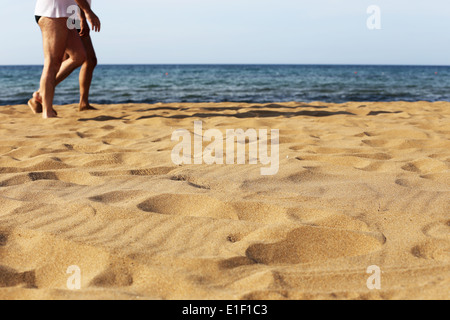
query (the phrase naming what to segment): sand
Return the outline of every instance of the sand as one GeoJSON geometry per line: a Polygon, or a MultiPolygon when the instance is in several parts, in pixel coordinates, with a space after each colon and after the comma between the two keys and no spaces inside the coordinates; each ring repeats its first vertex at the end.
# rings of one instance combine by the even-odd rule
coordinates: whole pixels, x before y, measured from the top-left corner
{"type": "Polygon", "coordinates": [[[450,299],[450,102],[310,104],[292,102],[266,105],[234,103],[208,104],[106,105],[99,111],[79,114],[74,105],[56,107],[62,119],[44,121],[31,113],[27,106],[0,107],[0,299],[450,299]],[[194,120],[202,120],[204,129],[280,129],[280,169],[276,176],[261,176],[261,165],[174,165],[171,159],[171,151],[177,143],[170,140],[173,131],[182,128],[192,132],[194,120]],[[68,290],[69,266],[78,266],[81,271],[81,290],[68,290]],[[369,266],[381,268],[381,289],[370,290],[367,285],[369,266]]]}

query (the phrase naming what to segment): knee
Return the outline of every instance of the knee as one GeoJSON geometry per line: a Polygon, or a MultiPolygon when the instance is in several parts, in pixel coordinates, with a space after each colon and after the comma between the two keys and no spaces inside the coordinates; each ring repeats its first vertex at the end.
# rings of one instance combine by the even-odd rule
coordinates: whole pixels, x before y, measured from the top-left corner
{"type": "Polygon", "coordinates": [[[78,67],[82,66],[87,60],[86,53],[84,52],[80,52],[78,53],[72,57],[72,59],[75,65],[78,67]]]}
{"type": "Polygon", "coordinates": [[[87,57],[86,62],[85,61],[87,68],[94,70],[98,63],[96,56],[92,56],[94,57],[87,57]]]}
{"type": "Polygon", "coordinates": [[[58,72],[60,68],[62,63],[62,59],[53,58],[49,58],[45,60],[45,65],[44,69],[46,73],[56,75],[58,72]]]}

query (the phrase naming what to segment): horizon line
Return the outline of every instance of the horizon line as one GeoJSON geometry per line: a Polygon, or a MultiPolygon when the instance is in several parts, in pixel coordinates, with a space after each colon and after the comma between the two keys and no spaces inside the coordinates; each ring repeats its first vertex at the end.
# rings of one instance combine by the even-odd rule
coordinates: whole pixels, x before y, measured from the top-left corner
{"type": "MultiPolygon", "coordinates": [[[[338,64],[330,63],[106,63],[102,64],[98,64],[98,66],[393,66],[416,67],[450,67],[450,65],[430,64],[356,64],[336,63],[338,64]]],[[[43,64],[6,64],[4,65],[0,64],[0,67],[43,66],[43,64]]]]}

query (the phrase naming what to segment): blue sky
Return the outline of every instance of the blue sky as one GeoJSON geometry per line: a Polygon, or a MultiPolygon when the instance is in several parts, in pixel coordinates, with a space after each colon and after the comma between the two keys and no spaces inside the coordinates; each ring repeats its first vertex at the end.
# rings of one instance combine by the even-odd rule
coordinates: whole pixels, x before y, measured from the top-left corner
{"type": "MultiPolygon", "coordinates": [[[[103,28],[101,33],[92,36],[101,64],[147,63],[152,64],[213,63],[334,64],[411,64],[450,65],[450,1],[442,0],[268,0],[93,0],[93,8],[102,20],[103,28]],[[370,5],[378,5],[381,9],[381,30],[369,30],[365,24],[369,16],[366,11],[370,5]]],[[[0,15],[1,38],[0,65],[17,64],[42,64],[43,59],[40,30],[33,19],[35,0],[3,0],[0,15]]]]}

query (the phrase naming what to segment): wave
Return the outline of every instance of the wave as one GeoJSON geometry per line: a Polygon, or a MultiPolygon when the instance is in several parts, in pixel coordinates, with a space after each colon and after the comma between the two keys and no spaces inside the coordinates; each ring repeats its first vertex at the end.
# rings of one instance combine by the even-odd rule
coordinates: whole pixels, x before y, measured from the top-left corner
{"type": "MultiPolygon", "coordinates": [[[[91,91],[91,99],[94,104],[177,102],[224,102],[228,101],[264,103],[269,102],[301,101],[305,102],[318,101],[339,103],[349,101],[450,101],[450,67],[366,66],[316,66],[230,65],[186,65],[182,66],[152,65],[134,66],[99,66],[96,71],[91,91]]],[[[0,105],[25,104],[38,85],[42,67],[36,66],[0,67],[0,105]]],[[[72,104],[78,102],[78,74],[73,74],[56,89],[55,104],[72,104]]]]}

